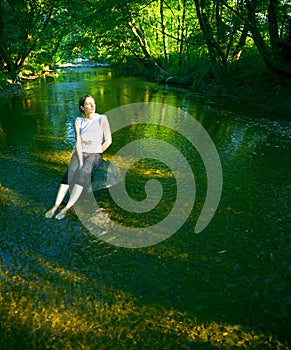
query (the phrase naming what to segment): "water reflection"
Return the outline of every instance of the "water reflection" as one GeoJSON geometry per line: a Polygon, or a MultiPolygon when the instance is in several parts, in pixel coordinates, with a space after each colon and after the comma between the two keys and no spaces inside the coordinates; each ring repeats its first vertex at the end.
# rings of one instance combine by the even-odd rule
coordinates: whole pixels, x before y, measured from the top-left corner
{"type": "MultiPolygon", "coordinates": [[[[174,129],[190,115],[201,123],[210,135],[216,146],[225,168],[234,169],[243,177],[242,169],[251,167],[247,160],[257,157],[255,161],[264,164],[266,172],[273,172],[277,165],[282,170],[282,162],[287,164],[286,152],[289,148],[290,127],[287,122],[262,119],[258,121],[251,117],[245,116],[237,116],[220,108],[216,109],[214,104],[202,102],[184,90],[168,86],[162,86],[155,83],[143,81],[137,78],[120,77],[113,70],[100,68],[101,69],[82,69],[69,71],[65,74],[60,74],[58,82],[46,84],[37,82],[27,83],[20,93],[0,101],[1,114],[0,119],[0,149],[2,157],[11,157],[27,162],[34,162],[38,159],[44,159],[43,166],[39,171],[45,173],[48,166],[55,169],[53,162],[58,163],[61,158],[61,169],[74,146],[74,119],[79,115],[78,104],[79,97],[86,92],[93,95],[97,102],[97,112],[106,113],[117,107],[138,102],[156,102],[174,106],[188,113],[184,116],[177,116],[172,125],[174,129]],[[54,156],[48,158],[48,153],[54,156]],[[259,154],[262,158],[258,159],[259,154]]],[[[189,159],[198,179],[204,176],[203,164],[199,163],[199,156],[192,147],[169,128],[161,128],[146,125],[142,128],[132,124],[123,135],[117,133],[114,137],[114,143],[105,156],[110,158],[123,143],[135,137],[150,137],[161,138],[179,148],[189,159]]],[[[149,115],[148,122],[162,123],[167,116],[162,114],[158,116],[149,115]]],[[[255,165],[252,169],[256,177],[260,177],[261,169],[255,165]]],[[[27,187],[34,186],[27,178],[27,187]]],[[[55,177],[60,177],[56,172],[55,177]]]]}
{"type": "MultiPolygon", "coordinates": [[[[64,349],[83,341],[86,346],[94,338],[96,344],[105,346],[108,339],[114,339],[117,348],[120,344],[120,335],[124,334],[136,336],[150,346],[154,340],[160,345],[177,339],[177,346],[191,347],[201,340],[201,347],[210,346],[209,337],[214,338],[213,347],[242,346],[273,348],[285,348],[278,339],[285,343],[289,333],[288,306],[289,294],[290,254],[287,248],[290,228],[290,126],[287,122],[264,119],[257,120],[252,116],[239,116],[209,102],[203,103],[185,91],[132,78],[121,78],[108,69],[69,71],[56,84],[28,83],[20,93],[0,101],[0,236],[1,278],[3,289],[3,347],[23,343],[23,339],[33,347],[57,346],[59,339],[64,338],[64,349]],[[147,101],[165,103],[186,111],[203,125],[216,145],[222,163],[224,176],[223,191],[217,214],[202,234],[195,235],[194,230],[207,190],[205,169],[198,153],[192,145],[170,128],[145,125],[132,125],[115,133],[114,142],[105,155],[110,159],[119,148],[136,137],[151,137],[169,142],[186,156],[195,175],[197,200],[188,220],[175,235],[161,244],[145,249],[131,250],[114,247],[92,237],[72,210],[65,221],[59,222],[44,219],[44,212],[52,205],[62,172],[66,169],[74,143],[73,122],[78,113],[78,96],[88,92],[96,97],[99,112],[103,113],[130,103],[147,101]],[[139,338],[143,325],[139,320],[147,320],[151,337],[147,332],[139,338]]],[[[146,228],[151,220],[167,214],[173,206],[177,185],[169,168],[160,162],[146,159],[135,163],[127,172],[127,190],[132,199],[141,200],[145,197],[145,183],[154,177],[168,190],[154,210],[155,216],[127,215],[111,201],[108,190],[96,194],[101,209],[119,222],[133,227],[142,223],[146,228]]],[[[164,121],[167,116],[162,114],[150,120],[159,122],[164,121]]],[[[177,126],[182,120],[182,113],[173,122],[172,127],[177,126]]],[[[157,151],[167,154],[156,144],[157,151]]],[[[119,157],[121,166],[125,158],[119,157]]]]}

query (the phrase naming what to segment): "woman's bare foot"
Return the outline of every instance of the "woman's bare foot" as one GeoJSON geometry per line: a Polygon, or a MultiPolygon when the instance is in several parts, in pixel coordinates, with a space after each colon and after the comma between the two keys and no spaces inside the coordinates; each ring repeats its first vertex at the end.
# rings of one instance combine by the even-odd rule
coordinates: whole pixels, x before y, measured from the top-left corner
{"type": "Polygon", "coordinates": [[[63,209],[57,214],[55,218],[58,220],[59,220],[63,219],[66,215],[66,213],[68,209],[66,208],[63,209]]]}
{"type": "Polygon", "coordinates": [[[53,207],[45,213],[45,217],[48,218],[52,218],[57,209],[57,207],[55,206],[53,207]]]}

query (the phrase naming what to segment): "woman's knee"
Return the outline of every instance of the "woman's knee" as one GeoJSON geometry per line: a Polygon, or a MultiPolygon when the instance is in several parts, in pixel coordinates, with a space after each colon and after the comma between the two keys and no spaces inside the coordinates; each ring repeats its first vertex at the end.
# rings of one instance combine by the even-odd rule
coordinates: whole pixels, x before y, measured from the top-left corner
{"type": "Polygon", "coordinates": [[[84,186],[91,180],[91,174],[81,168],[82,169],[79,169],[76,175],[74,183],[79,184],[79,185],[84,186]]]}

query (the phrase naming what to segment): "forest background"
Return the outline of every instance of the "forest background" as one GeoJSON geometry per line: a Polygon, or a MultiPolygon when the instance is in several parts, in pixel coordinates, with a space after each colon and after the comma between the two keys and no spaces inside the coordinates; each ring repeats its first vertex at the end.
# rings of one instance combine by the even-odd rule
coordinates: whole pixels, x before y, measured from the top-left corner
{"type": "Polygon", "coordinates": [[[19,83],[23,80],[38,77],[48,78],[53,76],[52,72],[57,65],[69,62],[83,61],[107,63],[131,75],[135,75],[160,82],[171,83],[186,86],[196,92],[229,98],[233,101],[243,102],[290,114],[291,62],[291,2],[284,0],[143,0],[0,0],[0,87],[3,91],[11,84],[19,83]]]}

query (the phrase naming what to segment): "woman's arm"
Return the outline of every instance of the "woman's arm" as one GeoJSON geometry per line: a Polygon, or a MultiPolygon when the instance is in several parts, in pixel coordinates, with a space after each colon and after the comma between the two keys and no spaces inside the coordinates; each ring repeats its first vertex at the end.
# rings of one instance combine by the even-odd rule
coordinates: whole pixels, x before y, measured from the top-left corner
{"type": "Polygon", "coordinates": [[[80,169],[83,165],[83,159],[82,148],[82,144],[80,134],[80,128],[77,122],[75,120],[75,127],[76,145],[76,151],[78,156],[79,162],[80,169]]]}
{"type": "Polygon", "coordinates": [[[102,125],[103,133],[104,137],[104,141],[102,145],[102,152],[103,152],[111,145],[112,141],[112,137],[110,128],[107,117],[105,117],[103,122],[102,125]]]}

